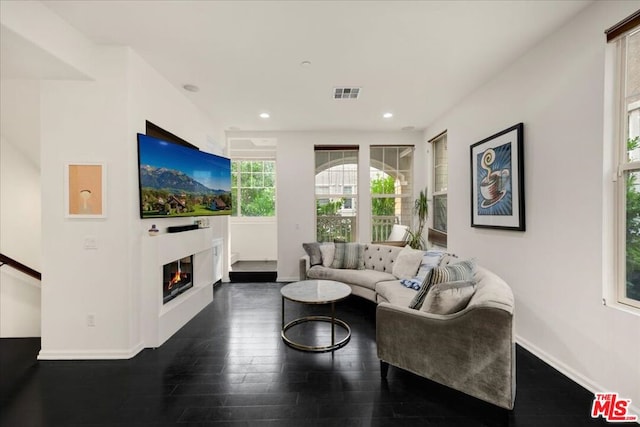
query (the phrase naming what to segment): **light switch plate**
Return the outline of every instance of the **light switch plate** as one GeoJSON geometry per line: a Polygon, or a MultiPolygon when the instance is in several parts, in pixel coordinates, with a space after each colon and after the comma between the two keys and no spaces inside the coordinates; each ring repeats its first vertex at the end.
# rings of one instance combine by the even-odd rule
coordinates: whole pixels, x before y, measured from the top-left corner
{"type": "Polygon", "coordinates": [[[96,238],[91,236],[88,236],[84,238],[84,249],[97,249],[98,247],[97,240],[96,238]]]}

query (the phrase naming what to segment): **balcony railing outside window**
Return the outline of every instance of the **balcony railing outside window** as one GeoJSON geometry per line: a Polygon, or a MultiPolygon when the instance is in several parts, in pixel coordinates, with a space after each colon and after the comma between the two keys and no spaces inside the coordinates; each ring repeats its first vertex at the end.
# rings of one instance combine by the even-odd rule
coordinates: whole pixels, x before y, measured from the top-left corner
{"type": "Polygon", "coordinates": [[[356,217],[352,216],[328,215],[317,216],[317,240],[320,242],[332,242],[336,240],[340,241],[351,242],[355,241],[356,221],[356,217]]]}
{"type": "Polygon", "coordinates": [[[388,240],[388,236],[390,235],[393,228],[393,225],[397,223],[397,218],[394,216],[372,216],[372,234],[371,238],[372,242],[379,242],[388,240]]]}

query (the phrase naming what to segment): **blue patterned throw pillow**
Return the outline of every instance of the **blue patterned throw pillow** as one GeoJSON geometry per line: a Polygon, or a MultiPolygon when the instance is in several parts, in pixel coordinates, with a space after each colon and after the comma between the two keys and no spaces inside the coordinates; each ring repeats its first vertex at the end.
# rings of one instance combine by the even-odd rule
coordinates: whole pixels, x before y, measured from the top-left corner
{"type": "Polygon", "coordinates": [[[404,286],[415,290],[419,290],[432,269],[439,266],[446,253],[443,250],[431,249],[424,253],[417,275],[413,278],[409,279],[402,279],[401,282],[404,286]]]}
{"type": "Polygon", "coordinates": [[[422,281],[417,280],[417,278],[413,278],[411,279],[404,279],[400,280],[400,283],[404,286],[415,290],[419,290],[422,284],[422,281]]]}
{"type": "Polygon", "coordinates": [[[475,260],[467,260],[454,264],[450,264],[446,266],[433,268],[426,277],[419,291],[413,299],[408,308],[420,309],[429,290],[432,285],[442,283],[460,281],[473,281],[475,270],[475,260]]]}

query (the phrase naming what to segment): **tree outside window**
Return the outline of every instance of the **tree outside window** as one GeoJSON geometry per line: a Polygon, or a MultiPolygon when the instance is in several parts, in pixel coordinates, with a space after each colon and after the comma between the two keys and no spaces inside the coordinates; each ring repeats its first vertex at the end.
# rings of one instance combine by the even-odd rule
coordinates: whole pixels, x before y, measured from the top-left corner
{"type": "Polygon", "coordinates": [[[413,218],[412,210],[413,188],[413,160],[414,146],[371,146],[370,151],[370,183],[371,205],[371,241],[387,241],[395,224],[411,227],[413,218]]]}
{"type": "MultiPolygon", "coordinates": [[[[640,302],[640,178],[640,171],[636,170],[627,173],[625,179],[626,218],[625,225],[626,228],[625,245],[626,250],[625,277],[624,291],[626,298],[640,302]]],[[[640,149],[639,137],[632,138],[628,139],[627,145],[629,154],[640,149]]]]}
{"type": "Polygon", "coordinates": [[[622,113],[618,120],[620,124],[620,137],[618,192],[617,206],[619,219],[618,244],[620,257],[618,261],[618,302],[640,308],[640,29],[637,27],[616,41],[620,59],[619,65],[623,77],[620,81],[620,109],[622,113]]]}
{"type": "Polygon", "coordinates": [[[316,238],[319,242],[339,240],[351,242],[356,241],[357,209],[357,191],[358,151],[353,149],[342,150],[338,149],[324,149],[316,148],[315,153],[316,172],[315,181],[316,219],[316,238]]]}
{"type": "Polygon", "coordinates": [[[234,203],[232,205],[232,216],[253,217],[274,217],[276,212],[275,201],[275,161],[269,160],[234,160],[232,163],[232,195],[234,203]]]}

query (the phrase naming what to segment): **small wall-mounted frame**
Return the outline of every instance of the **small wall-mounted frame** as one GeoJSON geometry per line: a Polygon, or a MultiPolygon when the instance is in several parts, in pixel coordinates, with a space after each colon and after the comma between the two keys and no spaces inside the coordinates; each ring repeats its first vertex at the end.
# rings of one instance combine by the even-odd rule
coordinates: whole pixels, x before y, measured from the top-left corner
{"type": "Polygon", "coordinates": [[[474,144],[470,148],[471,172],[471,226],[489,228],[525,231],[524,173],[523,132],[523,123],[513,126],[474,144]]]}
{"type": "Polygon", "coordinates": [[[70,218],[106,218],[106,164],[99,162],[71,162],[65,164],[65,217],[70,218]]]}

